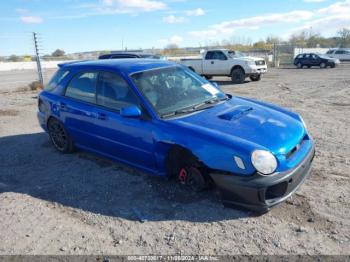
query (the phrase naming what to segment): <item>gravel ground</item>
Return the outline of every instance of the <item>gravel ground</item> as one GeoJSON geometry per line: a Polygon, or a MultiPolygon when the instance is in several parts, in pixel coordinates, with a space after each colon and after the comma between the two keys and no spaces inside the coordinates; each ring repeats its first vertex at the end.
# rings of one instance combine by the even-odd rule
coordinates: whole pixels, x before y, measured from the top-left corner
{"type": "Polygon", "coordinates": [[[205,254],[209,255],[224,254],[350,254],[350,177],[349,173],[350,159],[350,65],[331,70],[311,69],[273,69],[259,82],[250,82],[240,85],[231,85],[228,78],[215,78],[226,92],[259,99],[281,105],[302,114],[315,141],[317,149],[311,176],[292,198],[263,216],[255,216],[251,213],[223,207],[212,190],[195,195],[173,182],[150,176],[139,171],[83,152],[78,152],[71,155],[63,155],[55,151],[46,134],[41,131],[36,119],[36,92],[13,92],[0,94],[0,254],[205,254]]]}

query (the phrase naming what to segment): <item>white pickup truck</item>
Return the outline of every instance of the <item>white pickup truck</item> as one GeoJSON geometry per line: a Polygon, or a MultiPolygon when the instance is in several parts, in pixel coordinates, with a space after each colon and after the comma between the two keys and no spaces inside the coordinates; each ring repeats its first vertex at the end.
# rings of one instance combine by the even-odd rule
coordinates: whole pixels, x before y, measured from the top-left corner
{"type": "Polygon", "coordinates": [[[238,52],[228,50],[224,49],[217,49],[215,50],[209,50],[204,53],[202,57],[197,58],[181,59],[180,63],[188,67],[195,72],[209,79],[213,76],[227,76],[231,77],[233,83],[243,83],[248,76],[252,81],[260,81],[262,74],[267,73],[267,66],[265,60],[261,58],[251,57],[242,55],[238,52]]]}

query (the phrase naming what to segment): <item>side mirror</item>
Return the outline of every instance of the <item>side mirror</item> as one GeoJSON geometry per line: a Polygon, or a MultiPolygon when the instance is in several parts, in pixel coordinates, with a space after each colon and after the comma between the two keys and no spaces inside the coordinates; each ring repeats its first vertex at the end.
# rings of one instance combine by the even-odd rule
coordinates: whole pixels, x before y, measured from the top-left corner
{"type": "Polygon", "coordinates": [[[142,114],[140,108],[135,105],[131,105],[131,106],[121,108],[120,113],[121,116],[128,118],[140,118],[142,114]]]}

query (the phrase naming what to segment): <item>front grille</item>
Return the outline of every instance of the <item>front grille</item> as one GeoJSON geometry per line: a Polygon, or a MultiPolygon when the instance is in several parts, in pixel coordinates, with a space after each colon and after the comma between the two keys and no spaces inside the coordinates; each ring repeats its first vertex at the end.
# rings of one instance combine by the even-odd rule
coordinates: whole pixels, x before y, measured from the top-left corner
{"type": "Polygon", "coordinates": [[[257,66],[261,65],[265,65],[265,60],[257,60],[259,61],[255,61],[255,63],[257,66]]]}

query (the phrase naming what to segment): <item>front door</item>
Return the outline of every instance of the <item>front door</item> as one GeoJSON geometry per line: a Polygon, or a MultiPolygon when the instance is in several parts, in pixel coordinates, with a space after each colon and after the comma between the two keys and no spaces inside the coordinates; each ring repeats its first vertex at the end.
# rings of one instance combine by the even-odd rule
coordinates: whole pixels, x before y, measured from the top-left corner
{"type": "Polygon", "coordinates": [[[218,50],[216,51],[208,51],[203,62],[203,74],[206,75],[227,75],[230,69],[228,65],[228,59],[225,54],[222,51],[218,50]]]}
{"type": "Polygon", "coordinates": [[[97,83],[97,104],[96,111],[97,115],[95,124],[99,137],[100,149],[103,153],[131,164],[152,170],[155,170],[155,162],[153,152],[153,137],[152,135],[153,125],[152,121],[139,118],[127,118],[120,115],[120,109],[127,106],[135,105],[141,108],[139,99],[124,79],[116,73],[112,72],[100,72],[97,83]]]}

